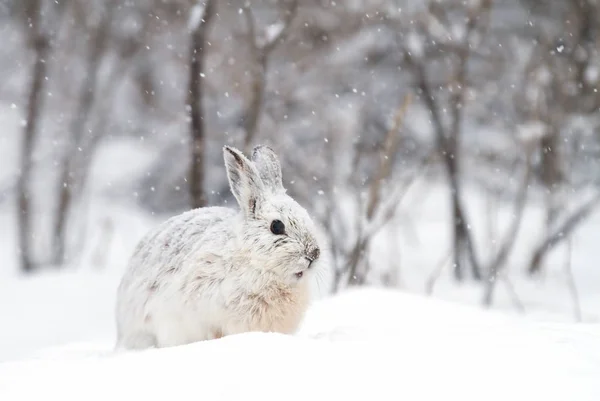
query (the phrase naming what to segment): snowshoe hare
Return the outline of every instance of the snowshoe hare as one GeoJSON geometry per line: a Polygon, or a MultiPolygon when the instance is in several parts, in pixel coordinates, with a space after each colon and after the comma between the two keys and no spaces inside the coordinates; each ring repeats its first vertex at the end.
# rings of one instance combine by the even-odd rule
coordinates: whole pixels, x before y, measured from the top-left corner
{"type": "Polygon", "coordinates": [[[232,192],[239,206],[239,210],[222,207],[208,207],[195,209],[169,219],[148,233],[135,249],[118,289],[116,310],[117,330],[117,348],[136,349],[173,346],[250,331],[277,332],[291,334],[298,328],[309,302],[309,277],[320,264],[320,243],[315,226],[305,209],[289,196],[283,186],[279,159],[271,148],[264,146],[254,148],[251,161],[235,148],[224,146],[223,152],[228,181],[232,192]]]}

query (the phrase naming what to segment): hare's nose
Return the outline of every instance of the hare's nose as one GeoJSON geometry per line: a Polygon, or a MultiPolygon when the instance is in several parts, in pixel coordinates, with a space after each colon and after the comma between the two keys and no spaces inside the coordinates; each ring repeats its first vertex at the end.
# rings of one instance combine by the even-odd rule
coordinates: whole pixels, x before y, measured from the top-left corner
{"type": "Polygon", "coordinates": [[[320,254],[320,248],[319,250],[318,246],[307,251],[306,258],[310,262],[309,267],[315,260],[319,258],[320,254]]]}

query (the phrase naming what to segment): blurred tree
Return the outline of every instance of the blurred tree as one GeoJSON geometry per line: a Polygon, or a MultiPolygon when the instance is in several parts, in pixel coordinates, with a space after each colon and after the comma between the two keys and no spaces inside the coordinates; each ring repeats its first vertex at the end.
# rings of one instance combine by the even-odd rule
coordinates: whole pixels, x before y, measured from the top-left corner
{"type": "Polygon", "coordinates": [[[65,260],[67,225],[75,194],[75,186],[81,183],[81,174],[84,170],[86,161],[82,160],[82,154],[87,156],[89,151],[83,152],[82,148],[90,145],[89,134],[86,128],[97,95],[99,91],[98,84],[101,61],[107,50],[107,45],[111,32],[111,23],[117,0],[109,0],[98,8],[93,4],[87,9],[84,4],[77,1],[71,3],[74,19],[79,25],[76,29],[81,29],[87,42],[86,49],[87,53],[84,58],[84,77],[80,88],[75,110],[66,142],[66,148],[59,168],[58,189],[58,207],[55,219],[53,233],[54,244],[52,262],[57,265],[63,265],[65,260]]]}
{"type": "Polygon", "coordinates": [[[521,0],[531,14],[530,28],[523,37],[532,41],[531,50],[525,73],[527,78],[525,90],[516,95],[523,120],[540,127],[538,155],[535,172],[546,198],[546,235],[534,251],[528,269],[529,273],[537,273],[542,267],[542,261],[547,253],[569,236],[599,203],[594,197],[569,213],[568,206],[570,194],[579,189],[584,189],[597,180],[593,175],[578,183],[576,177],[582,169],[589,169],[590,160],[577,156],[593,141],[597,141],[597,135],[590,135],[591,131],[599,132],[600,126],[596,116],[600,105],[600,38],[599,33],[600,3],[594,0],[581,0],[546,2],[533,2],[529,0],[521,0]],[[574,124],[586,127],[582,130],[574,130],[574,124]],[[578,147],[569,149],[569,144],[580,143],[578,147]]]}
{"type": "Polygon", "coordinates": [[[428,11],[418,19],[415,31],[407,33],[403,53],[407,64],[414,77],[414,85],[431,116],[437,151],[441,157],[449,183],[452,215],[453,259],[454,275],[457,280],[463,280],[465,265],[470,265],[473,278],[477,280],[483,278],[475,247],[467,214],[463,205],[460,173],[459,169],[462,158],[461,139],[463,135],[466,104],[466,94],[471,86],[469,79],[471,73],[468,69],[471,64],[472,50],[479,45],[489,26],[489,15],[492,2],[488,0],[484,0],[464,6],[453,2],[443,3],[435,1],[430,2],[428,11]],[[427,57],[439,51],[447,61],[446,65],[451,68],[451,74],[447,82],[440,84],[448,96],[434,92],[436,78],[430,78],[427,57]],[[457,12],[463,18],[452,18],[457,12]],[[447,97],[445,104],[440,100],[447,97]],[[443,30],[450,33],[445,36],[443,30]],[[449,119],[448,123],[445,117],[445,113],[449,119]]]}
{"type": "Polygon", "coordinates": [[[23,27],[29,48],[33,50],[35,60],[32,71],[27,102],[24,131],[21,146],[20,174],[17,183],[17,193],[18,239],[20,259],[20,269],[24,272],[31,272],[35,267],[31,241],[36,237],[32,229],[31,219],[33,212],[31,205],[32,192],[29,188],[32,165],[32,155],[36,138],[39,132],[38,126],[40,121],[45,95],[44,90],[47,80],[47,74],[49,59],[53,44],[53,38],[61,24],[62,14],[66,1],[61,1],[46,3],[39,0],[25,0],[20,3],[23,27]]]}
{"type": "Polygon", "coordinates": [[[250,104],[244,118],[244,127],[245,133],[244,137],[243,150],[246,154],[250,154],[253,141],[257,133],[260,117],[262,113],[264,102],[264,94],[267,82],[268,66],[269,57],[279,44],[283,42],[290,31],[294,18],[297,14],[298,0],[291,0],[289,5],[285,12],[283,20],[269,26],[262,32],[257,32],[256,24],[250,3],[246,3],[243,10],[247,25],[248,31],[248,40],[251,56],[253,59],[252,72],[251,97],[250,104]]]}
{"type": "Polygon", "coordinates": [[[202,97],[204,93],[205,59],[209,46],[208,35],[211,21],[216,12],[216,0],[208,0],[202,4],[199,3],[193,6],[190,13],[189,27],[190,33],[189,66],[189,84],[187,103],[190,114],[191,158],[189,174],[189,184],[192,209],[208,205],[204,191],[206,131],[202,97]]]}

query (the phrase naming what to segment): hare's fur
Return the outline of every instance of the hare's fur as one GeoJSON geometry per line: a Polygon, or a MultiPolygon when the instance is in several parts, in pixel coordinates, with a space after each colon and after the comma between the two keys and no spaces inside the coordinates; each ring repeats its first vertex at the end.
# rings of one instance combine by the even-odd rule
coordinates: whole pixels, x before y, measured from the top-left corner
{"type": "Polygon", "coordinates": [[[192,210],[171,218],[148,233],[135,250],[119,287],[116,310],[118,335],[117,346],[121,348],[141,348],[173,346],[250,331],[268,331],[292,334],[298,327],[309,304],[309,287],[307,275],[319,267],[319,245],[313,224],[306,211],[287,195],[281,184],[281,174],[278,159],[270,148],[262,146],[256,148],[251,161],[234,148],[224,147],[224,155],[230,185],[240,207],[239,211],[222,207],[209,207],[192,210]],[[285,223],[286,235],[274,235],[270,230],[271,222],[276,219],[285,223]]]}

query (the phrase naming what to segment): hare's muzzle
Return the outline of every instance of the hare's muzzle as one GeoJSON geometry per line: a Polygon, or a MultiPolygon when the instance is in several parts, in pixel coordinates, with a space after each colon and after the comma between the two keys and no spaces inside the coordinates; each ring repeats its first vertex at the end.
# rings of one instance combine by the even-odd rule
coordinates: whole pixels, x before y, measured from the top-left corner
{"type": "Polygon", "coordinates": [[[319,250],[318,246],[307,251],[305,258],[309,261],[308,269],[309,268],[310,268],[313,262],[319,258],[320,254],[320,248],[319,250]]]}

